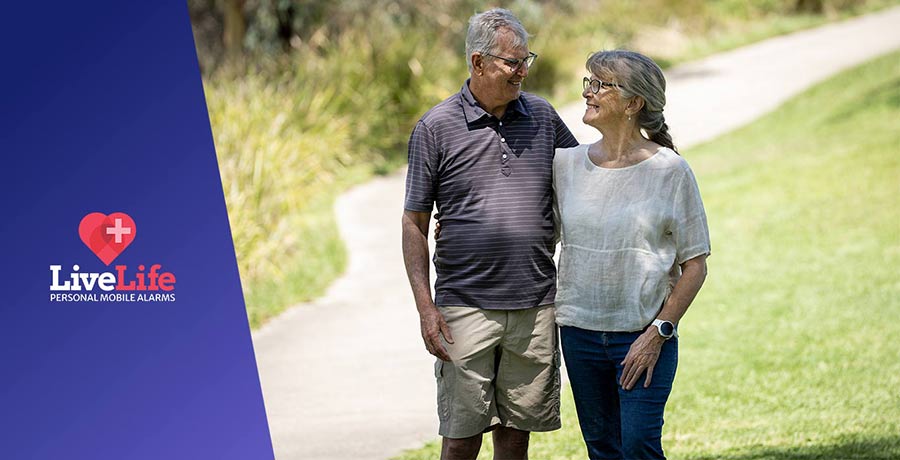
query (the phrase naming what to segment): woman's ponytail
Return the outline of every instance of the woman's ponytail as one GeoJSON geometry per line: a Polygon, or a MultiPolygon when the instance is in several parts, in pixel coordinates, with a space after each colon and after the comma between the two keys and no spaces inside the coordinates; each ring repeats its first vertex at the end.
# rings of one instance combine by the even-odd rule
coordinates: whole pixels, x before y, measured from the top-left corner
{"type": "Polygon", "coordinates": [[[653,132],[648,131],[649,139],[654,142],[664,147],[666,147],[678,153],[671,136],[668,132],[668,128],[667,123],[663,122],[660,130],[653,132]]]}

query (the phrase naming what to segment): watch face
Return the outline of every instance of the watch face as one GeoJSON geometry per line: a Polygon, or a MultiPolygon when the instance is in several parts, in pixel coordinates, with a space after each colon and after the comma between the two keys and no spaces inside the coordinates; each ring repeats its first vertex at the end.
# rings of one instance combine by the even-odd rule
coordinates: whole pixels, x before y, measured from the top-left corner
{"type": "Polygon", "coordinates": [[[659,330],[661,334],[662,335],[668,337],[668,336],[672,336],[674,333],[674,325],[670,322],[665,321],[667,322],[662,322],[659,326],[659,330]]]}

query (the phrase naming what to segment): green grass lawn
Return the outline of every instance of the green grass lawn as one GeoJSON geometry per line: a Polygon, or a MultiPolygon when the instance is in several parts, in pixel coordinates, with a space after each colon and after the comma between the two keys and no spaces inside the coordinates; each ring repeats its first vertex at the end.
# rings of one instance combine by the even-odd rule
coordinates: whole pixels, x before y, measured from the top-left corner
{"type": "MultiPolygon", "coordinates": [[[[842,74],[812,89],[757,122],[683,153],[697,174],[709,217],[713,250],[706,284],[681,324],[680,368],[667,409],[663,446],[672,459],[900,459],[900,175],[900,52],[842,74]]],[[[531,459],[586,459],[569,389],[564,392],[562,431],[532,436],[531,459]]],[[[403,460],[439,458],[438,443],[399,456],[403,460]]],[[[491,459],[488,435],[480,459],[491,459]]]]}

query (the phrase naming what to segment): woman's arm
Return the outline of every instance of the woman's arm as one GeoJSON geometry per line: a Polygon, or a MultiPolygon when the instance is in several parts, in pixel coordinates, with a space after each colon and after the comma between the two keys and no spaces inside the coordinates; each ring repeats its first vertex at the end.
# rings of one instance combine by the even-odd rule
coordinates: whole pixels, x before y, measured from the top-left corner
{"type": "Polygon", "coordinates": [[[657,318],[669,321],[677,325],[695,298],[705,280],[707,273],[707,267],[706,263],[707,253],[688,260],[681,264],[682,275],[670,294],[657,318]]]}
{"type": "MultiPolygon", "coordinates": [[[[707,253],[688,260],[681,264],[682,275],[670,294],[657,318],[669,321],[677,325],[698,293],[705,279],[707,272],[706,258],[707,253]]],[[[649,388],[653,371],[665,339],[660,335],[655,327],[650,327],[632,344],[626,357],[621,364],[625,366],[619,383],[626,390],[631,390],[645,370],[647,374],[644,385],[649,388]]]]}

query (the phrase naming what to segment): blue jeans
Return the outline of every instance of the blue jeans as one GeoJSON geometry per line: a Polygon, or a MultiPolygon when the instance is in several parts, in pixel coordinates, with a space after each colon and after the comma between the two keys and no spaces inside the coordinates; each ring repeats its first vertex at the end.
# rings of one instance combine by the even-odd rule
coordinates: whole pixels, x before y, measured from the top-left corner
{"type": "Polygon", "coordinates": [[[664,408],[672,387],[677,365],[678,351],[677,338],[672,338],[664,343],[658,360],[654,368],[651,386],[644,389],[646,374],[642,375],[633,389],[626,392],[618,383],[623,370],[622,362],[632,344],[642,332],[600,332],[564,326],[560,330],[562,349],[570,382],[572,387],[580,426],[590,459],[624,459],[628,460],[665,459],[661,443],[664,408]]]}

